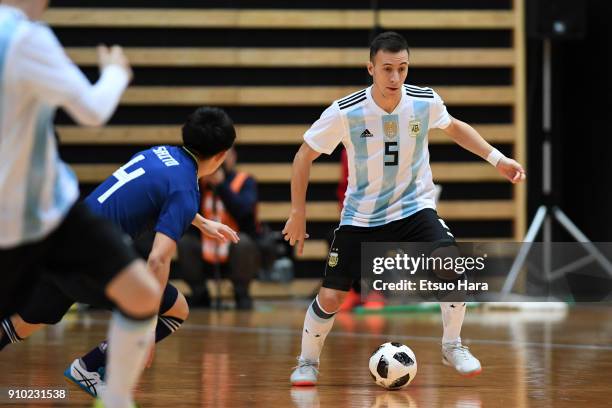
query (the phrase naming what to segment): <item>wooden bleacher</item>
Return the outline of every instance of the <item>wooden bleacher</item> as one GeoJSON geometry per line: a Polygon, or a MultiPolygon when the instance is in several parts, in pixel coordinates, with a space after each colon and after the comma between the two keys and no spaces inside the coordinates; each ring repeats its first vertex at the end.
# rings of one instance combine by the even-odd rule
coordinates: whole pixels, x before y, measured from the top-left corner
{"type": "MultiPolygon", "coordinates": [[[[368,48],[282,48],[278,49],[256,48],[231,48],[227,49],[182,47],[178,48],[157,47],[147,48],[134,47],[126,50],[131,64],[135,66],[175,66],[184,67],[188,66],[199,67],[226,66],[257,67],[293,66],[298,67],[363,67],[364,57],[368,55],[368,48]]],[[[512,67],[514,63],[514,54],[512,50],[479,48],[464,49],[442,48],[411,49],[412,54],[411,63],[424,67],[512,67]]],[[[98,64],[96,50],[87,47],[73,47],[68,50],[69,55],[77,64],[90,65],[98,64]]]]}
{"type": "Polygon", "coordinates": [[[115,28],[130,27],[179,28],[235,28],[282,29],[320,29],[324,28],[343,29],[369,29],[373,27],[377,18],[383,28],[397,29],[514,29],[516,23],[515,12],[508,10],[381,10],[376,18],[374,11],[347,9],[346,3],[337,2],[340,9],[333,10],[283,9],[262,10],[236,9],[186,9],[106,8],[51,8],[44,17],[52,26],[73,27],[111,27],[115,28]]]}
{"type": "MultiPolygon", "coordinates": [[[[299,145],[303,133],[331,101],[368,85],[365,66],[369,33],[375,24],[404,33],[411,45],[411,66],[407,82],[432,87],[443,97],[451,114],[474,124],[487,140],[525,163],[525,92],[523,6],[520,0],[494,0],[484,10],[481,2],[457,0],[452,10],[430,9],[409,9],[411,2],[393,2],[391,9],[382,2],[379,14],[368,9],[369,2],[357,1],[349,4],[341,0],[297,2],[302,6],[275,10],[258,1],[247,2],[248,8],[236,8],[236,2],[214,1],[215,8],[184,8],[195,2],[154,3],[160,8],[143,7],[139,1],[108,2],[111,7],[93,6],[101,2],[55,0],[45,17],[66,47],[70,57],[94,79],[97,65],[95,45],[106,38],[119,38],[135,69],[135,82],[123,97],[118,112],[104,129],[77,128],[65,114],[58,115],[57,129],[62,145],[62,154],[74,167],[85,190],[104,179],[133,153],[148,145],[180,142],[180,124],[196,105],[213,105],[225,107],[237,123],[239,167],[253,174],[260,181],[260,218],[280,230],[289,209],[288,185],[292,155],[299,145]],[[224,70],[242,73],[241,83],[219,85],[203,83],[199,75],[224,75],[224,70]],[[322,85],[315,74],[327,70],[338,78],[338,84],[322,85]],[[277,85],[278,72],[295,77],[295,86],[277,85]],[[265,85],[248,85],[251,69],[264,76],[265,85]],[[362,79],[348,84],[345,73],[362,79]]],[[[509,186],[487,163],[467,157],[441,131],[434,131],[429,135],[434,180],[444,187],[439,210],[457,236],[467,238],[520,240],[525,230],[525,186],[509,186]]],[[[322,259],[326,256],[325,234],[338,220],[335,186],[340,173],[336,153],[330,158],[321,158],[312,169],[308,216],[313,233],[298,264],[298,276],[320,276],[322,259]]]]}

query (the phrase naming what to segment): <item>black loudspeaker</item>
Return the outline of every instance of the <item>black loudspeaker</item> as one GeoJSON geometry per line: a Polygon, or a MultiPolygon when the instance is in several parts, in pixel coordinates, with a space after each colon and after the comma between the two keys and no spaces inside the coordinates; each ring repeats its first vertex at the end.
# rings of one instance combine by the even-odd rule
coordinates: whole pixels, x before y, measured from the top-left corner
{"type": "Polygon", "coordinates": [[[580,39],[584,37],[586,33],[586,0],[525,0],[527,15],[527,31],[529,37],[543,39],[580,39]]]}

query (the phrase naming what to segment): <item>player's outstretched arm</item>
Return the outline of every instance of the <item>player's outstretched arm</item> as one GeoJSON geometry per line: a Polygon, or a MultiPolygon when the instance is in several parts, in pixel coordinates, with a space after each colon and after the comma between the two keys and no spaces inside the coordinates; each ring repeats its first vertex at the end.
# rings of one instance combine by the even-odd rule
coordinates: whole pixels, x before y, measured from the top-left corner
{"type": "Polygon", "coordinates": [[[291,246],[298,245],[297,251],[300,256],[303,251],[304,242],[309,236],[306,232],[306,194],[312,162],[321,154],[311,148],[307,143],[303,143],[295,156],[292,167],[291,188],[291,210],[285,226],[282,232],[285,240],[289,242],[291,246]]]}
{"type": "Polygon", "coordinates": [[[115,110],[122,94],[130,81],[132,73],[129,63],[121,48],[115,45],[109,49],[103,46],[98,48],[98,54],[101,77],[93,86],[75,64],[68,58],[58,40],[48,27],[36,24],[18,45],[15,56],[20,62],[18,72],[11,71],[11,79],[20,82],[29,89],[42,101],[51,106],[63,106],[79,125],[99,126],[106,122],[115,110]]]}
{"type": "Polygon", "coordinates": [[[232,243],[236,243],[240,241],[238,234],[233,229],[222,223],[210,220],[205,218],[197,213],[191,224],[197,228],[206,236],[224,243],[230,240],[232,243]]]}
{"type": "Polygon", "coordinates": [[[481,135],[470,125],[453,117],[449,126],[442,130],[448,135],[458,144],[465,149],[479,156],[496,167],[499,173],[512,183],[518,183],[526,179],[526,173],[522,166],[514,160],[505,156],[483,139],[481,135]]]}
{"type": "Polygon", "coordinates": [[[97,48],[99,69],[101,74],[100,78],[94,85],[85,87],[80,92],[78,98],[68,100],[65,105],[67,109],[81,124],[93,126],[99,126],[106,123],[118,105],[121,95],[134,75],[127,58],[121,47],[116,45],[109,48],[100,44],[97,48]]]}

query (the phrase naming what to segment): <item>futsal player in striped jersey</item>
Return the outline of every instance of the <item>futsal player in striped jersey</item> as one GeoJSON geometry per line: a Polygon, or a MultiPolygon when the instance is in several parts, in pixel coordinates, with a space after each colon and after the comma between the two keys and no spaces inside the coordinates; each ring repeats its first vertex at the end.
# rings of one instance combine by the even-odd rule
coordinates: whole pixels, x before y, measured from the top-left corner
{"type": "MultiPolygon", "coordinates": [[[[347,149],[349,169],[348,185],[339,227],[335,232],[321,290],[307,310],[302,334],[301,353],[290,380],[293,385],[316,385],[318,378],[319,358],[326,338],[333,325],[335,315],[353,282],[360,279],[360,251],[362,242],[431,242],[436,251],[455,247],[454,236],[436,211],[435,192],[429,158],[427,135],[430,129],[440,128],[460,146],[488,161],[509,181],[516,183],[525,179],[525,172],[519,163],[505,156],[491,146],[469,125],[449,115],[441,98],[434,90],[405,84],[409,65],[409,50],[405,39],[397,33],[385,32],[377,36],[371,44],[367,70],[373,79],[373,85],[332,103],[304,135],[304,141],[294,159],[291,186],[291,212],[283,232],[285,239],[301,253],[307,238],[305,200],[311,163],[321,154],[331,154],[340,142],[347,149]]],[[[454,368],[462,375],[471,376],[481,372],[481,364],[461,342],[460,332],[465,314],[465,303],[441,303],[443,329],[441,352],[443,363],[454,368]]],[[[435,271],[440,280],[453,281],[462,277],[454,271],[435,271]]]]}
{"type": "MultiPolygon", "coordinates": [[[[66,55],[52,31],[45,25],[33,21],[41,17],[48,4],[48,0],[4,0],[0,6],[0,306],[0,344],[19,340],[19,336],[7,318],[22,307],[32,289],[44,279],[60,282],[73,282],[78,301],[94,296],[111,302],[115,310],[110,324],[109,337],[110,346],[108,388],[102,400],[106,407],[125,408],[133,405],[132,392],[140,374],[151,340],[160,298],[160,286],[131,247],[122,241],[120,232],[110,224],[95,216],[82,205],[76,204],[79,192],[75,175],[59,157],[53,130],[53,116],[56,108],[62,106],[78,124],[99,126],[106,122],[114,111],[131,78],[131,68],[120,47],[99,47],[98,54],[101,77],[93,86],[66,55]]],[[[5,372],[1,378],[10,378],[10,372],[5,372]]]]}

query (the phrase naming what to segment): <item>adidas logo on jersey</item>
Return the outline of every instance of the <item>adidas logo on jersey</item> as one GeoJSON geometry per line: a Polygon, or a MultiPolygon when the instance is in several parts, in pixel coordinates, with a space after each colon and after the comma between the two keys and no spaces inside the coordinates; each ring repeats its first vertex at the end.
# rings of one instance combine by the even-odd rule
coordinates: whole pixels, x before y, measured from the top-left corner
{"type": "Polygon", "coordinates": [[[367,128],[361,133],[360,137],[362,138],[369,137],[373,137],[373,135],[367,128]]]}

